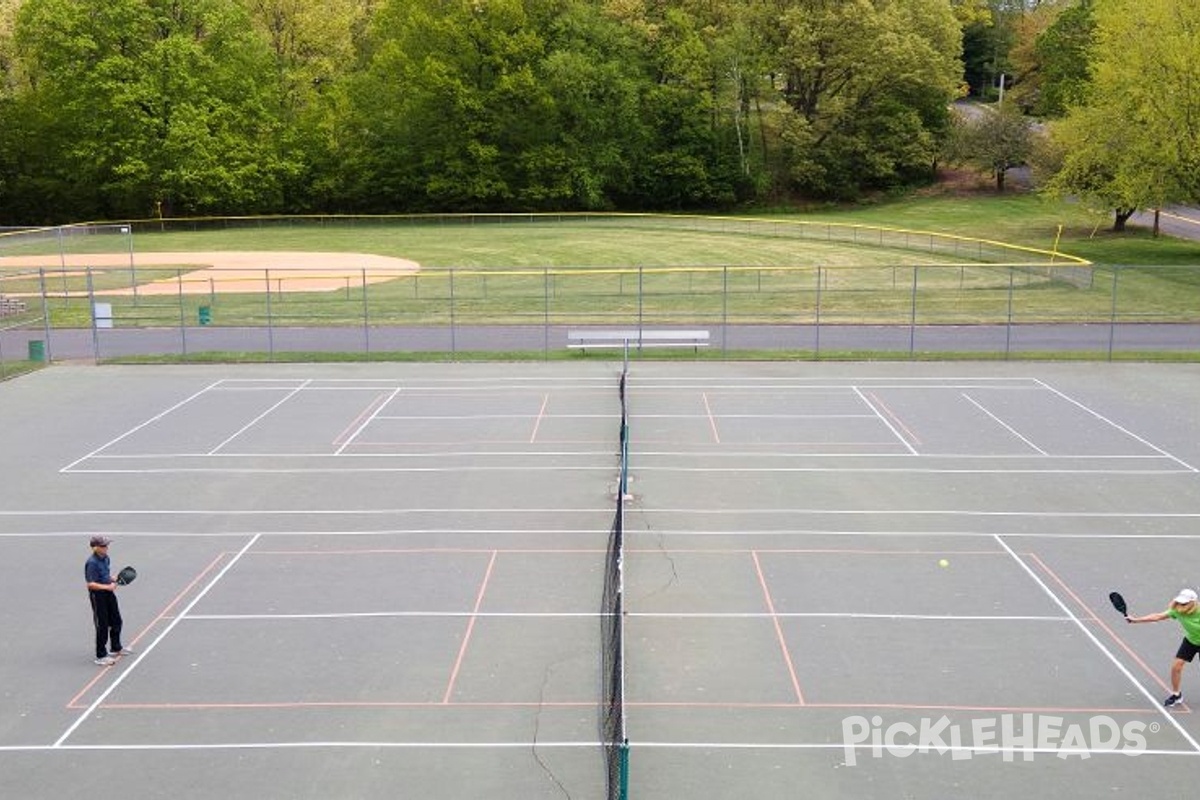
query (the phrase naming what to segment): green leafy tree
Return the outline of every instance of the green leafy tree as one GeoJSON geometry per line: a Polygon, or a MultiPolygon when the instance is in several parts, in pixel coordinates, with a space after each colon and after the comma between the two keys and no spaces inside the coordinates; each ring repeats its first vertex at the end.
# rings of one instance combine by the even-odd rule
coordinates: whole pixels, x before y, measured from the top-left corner
{"type": "Polygon", "coordinates": [[[1016,38],[1011,21],[1011,14],[1005,5],[994,0],[989,0],[984,4],[971,4],[957,9],[962,25],[963,49],[963,79],[967,84],[972,95],[984,99],[992,99],[1000,74],[1011,72],[1008,56],[1016,38]]]}
{"type": "Polygon", "coordinates": [[[1071,109],[1067,118],[1053,128],[1056,149],[1061,155],[1061,165],[1047,187],[1057,195],[1077,195],[1093,205],[1114,210],[1114,230],[1122,230],[1128,217],[1139,208],[1200,200],[1200,90],[1200,19],[1175,0],[1098,0],[1095,4],[1096,43],[1093,53],[1091,82],[1085,103],[1071,109]]]}
{"type": "Polygon", "coordinates": [[[280,165],[268,135],[273,123],[264,100],[264,85],[270,69],[265,43],[253,33],[241,8],[216,0],[194,0],[186,5],[162,0],[114,0],[100,4],[75,0],[26,0],[19,13],[16,38],[24,65],[23,118],[29,126],[23,157],[46,158],[43,192],[74,214],[106,216],[146,215],[159,206],[167,213],[268,210],[277,202],[280,165]]]}
{"type": "Polygon", "coordinates": [[[477,2],[443,3],[438,0],[395,0],[382,6],[372,23],[370,64],[357,81],[350,98],[365,136],[360,140],[363,167],[371,174],[379,192],[373,203],[412,208],[485,209],[509,207],[520,196],[522,160],[544,143],[547,132],[537,123],[547,112],[547,99],[532,71],[545,49],[537,20],[521,0],[481,0],[477,2]]]}
{"type": "Polygon", "coordinates": [[[874,0],[832,3],[821,0],[788,0],[778,9],[776,34],[782,97],[787,106],[776,122],[788,157],[789,177],[798,191],[819,195],[852,196],[865,187],[892,187],[931,173],[939,148],[939,139],[949,123],[947,105],[956,94],[960,75],[960,29],[947,4],[933,0],[914,0],[905,4],[874,0]]]}
{"type": "Polygon", "coordinates": [[[1113,231],[1124,231],[1127,220],[1143,205],[1159,205],[1164,198],[1162,176],[1158,171],[1158,160],[1143,148],[1147,144],[1139,124],[1127,118],[1112,117],[1109,109],[1083,107],[1073,111],[1067,119],[1053,128],[1050,157],[1057,160],[1045,189],[1054,196],[1076,196],[1092,208],[1112,211],[1114,215],[1113,231]]]}
{"type": "Polygon", "coordinates": [[[6,187],[10,185],[16,171],[12,158],[13,148],[11,130],[15,122],[15,114],[13,92],[14,51],[13,32],[16,16],[17,0],[0,0],[0,208],[4,207],[8,198],[6,187]]]}
{"type": "Polygon", "coordinates": [[[1062,117],[1070,106],[1077,105],[1084,99],[1089,78],[1090,50],[1093,39],[1094,23],[1092,15],[1092,0],[1078,0],[1064,6],[1049,6],[1058,13],[1047,26],[1038,32],[1027,55],[1025,74],[1029,79],[1022,82],[1021,89],[1026,95],[1026,106],[1036,115],[1050,117],[1062,117]]]}
{"type": "Polygon", "coordinates": [[[653,133],[643,117],[646,65],[636,32],[588,4],[574,3],[566,5],[550,26],[547,55],[540,64],[537,73],[552,101],[551,116],[544,122],[556,132],[547,152],[557,155],[559,166],[548,165],[544,181],[560,184],[559,199],[570,207],[587,209],[612,207],[636,195],[636,167],[653,145],[653,133]]]}
{"type": "Polygon", "coordinates": [[[1026,165],[1033,153],[1034,147],[1034,132],[1031,124],[1014,105],[993,111],[989,108],[983,109],[972,118],[960,120],[952,140],[954,144],[952,155],[956,162],[970,164],[992,175],[998,192],[1004,192],[1007,173],[1010,169],[1026,165]]]}
{"type": "Polygon", "coordinates": [[[372,0],[241,0],[254,26],[269,48],[274,86],[263,91],[270,115],[277,120],[270,133],[276,152],[288,154],[279,163],[283,211],[298,211],[313,206],[328,209],[344,183],[344,131],[345,83],[358,64],[358,44],[371,15],[372,0]]]}

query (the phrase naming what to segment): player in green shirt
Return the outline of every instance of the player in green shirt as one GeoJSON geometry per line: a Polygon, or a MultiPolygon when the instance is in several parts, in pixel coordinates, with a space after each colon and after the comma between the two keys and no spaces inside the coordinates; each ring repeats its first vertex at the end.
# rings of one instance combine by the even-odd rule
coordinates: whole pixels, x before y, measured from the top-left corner
{"type": "Polygon", "coordinates": [[[1197,592],[1191,589],[1182,589],[1165,611],[1138,617],[1126,617],[1129,623],[1158,622],[1169,618],[1177,620],[1184,630],[1184,636],[1171,667],[1171,678],[1172,694],[1165,699],[1164,704],[1168,708],[1182,703],[1181,684],[1182,671],[1186,662],[1191,662],[1200,651],[1200,604],[1197,592]]]}

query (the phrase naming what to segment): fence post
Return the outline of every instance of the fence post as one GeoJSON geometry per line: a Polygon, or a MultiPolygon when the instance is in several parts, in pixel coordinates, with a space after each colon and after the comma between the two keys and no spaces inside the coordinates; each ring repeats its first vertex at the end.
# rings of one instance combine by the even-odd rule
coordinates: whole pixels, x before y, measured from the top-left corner
{"type": "Polygon", "coordinates": [[[455,269],[451,268],[448,273],[450,330],[451,348],[452,355],[456,354],[456,332],[455,283],[454,279],[455,273],[455,269]]]}
{"type": "Polygon", "coordinates": [[[266,293],[266,309],[268,336],[268,355],[269,361],[274,362],[273,329],[273,316],[269,268],[264,270],[264,286],[266,293]]]}
{"type": "Polygon", "coordinates": [[[549,276],[549,268],[547,265],[543,270],[544,317],[544,359],[548,360],[549,356],[550,322],[550,299],[549,276]]]}
{"type": "Polygon", "coordinates": [[[43,326],[45,342],[45,355],[47,363],[52,362],[51,341],[51,329],[49,302],[47,293],[45,268],[39,268],[39,279],[42,304],[43,326]]]}
{"type": "Polygon", "coordinates": [[[178,300],[181,343],[181,356],[186,360],[188,353],[187,349],[186,328],[186,313],[182,277],[183,273],[181,269],[177,269],[178,300]]]}
{"type": "Polygon", "coordinates": [[[814,359],[819,361],[820,357],[821,322],[822,300],[823,296],[822,294],[823,268],[818,265],[816,273],[815,333],[814,350],[814,359]]]}
{"type": "Polygon", "coordinates": [[[723,266],[722,319],[722,358],[726,357],[727,353],[728,323],[729,280],[729,270],[728,266],[723,266]]]}
{"type": "Polygon", "coordinates": [[[644,268],[640,264],[638,267],[638,353],[641,354],[642,344],[642,334],[644,322],[644,268]]]}
{"type": "Polygon", "coordinates": [[[910,319],[910,339],[909,356],[912,357],[915,352],[915,329],[917,309],[918,267],[913,266],[913,274],[911,296],[910,319]]]}
{"type": "Polygon", "coordinates": [[[132,223],[121,227],[122,232],[126,234],[128,238],[128,245],[131,285],[133,297],[133,303],[135,307],[139,304],[138,287],[135,262],[133,232],[132,223]]]}
{"type": "Polygon", "coordinates": [[[90,266],[86,268],[86,281],[88,300],[88,306],[90,310],[89,316],[91,320],[91,330],[93,342],[93,354],[94,360],[98,363],[100,360],[100,353],[99,338],[96,319],[95,306],[95,300],[92,268],[90,266]]]}
{"type": "Polygon", "coordinates": [[[1005,359],[1009,360],[1011,352],[1011,343],[1013,320],[1014,285],[1015,281],[1015,267],[1009,266],[1009,280],[1007,306],[1006,337],[1005,352],[1005,359]]]}
{"type": "Polygon", "coordinates": [[[1118,278],[1120,269],[1119,265],[1113,264],[1113,276],[1111,288],[1110,325],[1108,348],[1108,360],[1111,362],[1113,358],[1116,320],[1117,316],[1118,278]]]}
{"type": "Polygon", "coordinates": [[[56,233],[59,252],[62,282],[63,286],[63,306],[69,305],[69,292],[67,280],[67,269],[63,239],[62,225],[56,228],[56,233]]]}
{"type": "Polygon", "coordinates": [[[362,289],[362,308],[364,343],[364,353],[369,356],[371,351],[370,342],[369,312],[368,297],[368,290],[367,271],[363,267],[361,271],[362,289]]]}

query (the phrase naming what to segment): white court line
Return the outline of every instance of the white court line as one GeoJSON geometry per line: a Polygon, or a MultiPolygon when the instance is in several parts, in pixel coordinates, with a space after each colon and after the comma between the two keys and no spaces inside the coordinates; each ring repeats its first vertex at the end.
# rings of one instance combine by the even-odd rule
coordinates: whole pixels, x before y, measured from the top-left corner
{"type": "Polygon", "coordinates": [[[76,465],[92,457],[145,427],[159,420],[217,386],[221,382],[219,381],[204,388],[122,434],[60,469],[60,473],[70,472],[76,465]]]}
{"type": "MultiPolygon", "coordinates": [[[[221,388],[231,387],[236,388],[238,384],[295,383],[304,380],[321,384],[359,384],[378,383],[386,386],[370,386],[364,388],[375,389],[391,387],[420,389],[420,385],[414,385],[411,381],[422,380],[434,387],[445,385],[468,385],[474,387],[482,384],[485,389],[489,386],[505,386],[509,383],[515,384],[517,388],[525,388],[525,384],[569,385],[573,383],[588,384],[600,383],[607,385],[616,377],[615,376],[575,376],[562,378],[554,377],[525,377],[509,375],[497,378],[474,378],[466,377],[452,378],[425,376],[401,380],[393,378],[333,378],[329,377],[291,378],[232,378],[220,380],[221,388]]],[[[315,389],[328,388],[319,385],[311,388],[315,389]]]]}
{"type": "MultiPolygon", "coordinates": [[[[61,510],[22,510],[0,509],[0,518],[45,517],[87,518],[113,516],[216,516],[245,517],[296,516],[405,516],[423,514],[462,516],[549,515],[612,514],[612,508],[547,507],[527,508],[444,508],[428,507],[386,508],[374,509],[168,509],[122,508],[61,510]]],[[[853,509],[788,508],[766,509],[759,507],[710,509],[660,507],[635,509],[638,515],[692,515],[706,517],[786,516],[945,517],[1051,520],[1066,519],[1095,520],[1200,520],[1200,512],[1127,511],[1123,512],[1011,510],[1007,511],[987,511],[932,509],[853,509]]],[[[691,532],[708,534],[803,533],[872,533],[894,535],[947,534],[945,531],[888,531],[796,528],[756,530],[743,526],[730,530],[696,530],[691,532]]],[[[655,529],[656,534],[684,533],[689,531],[655,529]]],[[[458,526],[448,529],[432,529],[460,532],[465,530],[458,526]]],[[[1152,538],[1158,533],[1128,535],[1152,538]]],[[[493,528],[480,528],[481,532],[506,530],[493,528]]]]}
{"type": "MultiPolygon", "coordinates": [[[[717,414],[718,419],[765,419],[769,420],[782,419],[871,419],[875,418],[876,414],[834,413],[753,414],[745,413],[726,413],[717,414]]],[[[657,416],[685,418],[702,417],[706,415],[692,415],[688,414],[670,415],[661,415],[639,414],[638,418],[648,417],[653,418],[657,416]]]]}
{"type": "Polygon", "coordinates": [[[902,436],[887,418],[883,415],[857,386],[853,386],[853,390],[859,397],[876,416],[908,450],[911,455],[915,456],[919,454],[905,436],[902,436]]]}
{"type": "MultiPolygon", "coordinates": [[[[358,453],[343,455],[339,460],[358,458],[366,459],[403,458],[425,459],[452,456],[482,457],[487,456],[522,457],[596,457],[611,458],[611,451],[567,450],[562,451],[526,450],[519,451],[487,450],[442,450],[434,452],[414,453],[358,453]]],[[[271,459],[290,460],[335,457],[330,452],[324,451],[308,453],[223,453],[216,456],[222,459],[271,459]]],[[[173,459],[210,459],[209,453],[189,453],[118,455],[95,455],[94,460],[152,460],[164,458],[173,459]]],[[[1143,456],[1140,458],[1161,458],[1157,456],[1143,456]]]]}
{"type": "MultiPolygon", "coordinates": [[[[1138,470],[1116,469],[1007,468],[975,468],[892,466],[864,467],[789,467],[783,466],[749,467],[741,466],[709,467],[653,466],[640,464],[634,472],[725,473],[860,473],[933,474],[1000,475],[1035,474],[1094,475],[1176,475],[1189,474],[1191,470],[1177,469],[1144,469],[1138,470]]],[[[100,469],[89,469],[85,472],[105,472],[110,470],[100,469]]],[[[141,470],[111,470],[118,471],[138,472],[141,470]]],[[[229,467],[230,471],[241,471],[237,468],[229,467]]],[[[392,469],[403,471],[403,466],[392,469]]],[[[160,471],[176,471],[169,468],[160,471]]],[[[188,471],[186,467],[177,470],[188,471]]],[[[802,459],[807,454],[796,457],[802,459]]],[[[677,454],[683,457],[690,454],[677,454]]],[[[347,468],[351,471],[358,468],[347,468]]]]}
{"type": "Polygon", "coordinates": [[[1010,622],[1014,621],[1027,622],[1072,622],[1069,617],[1038,615],[932,615],[910,614],[887,614],[844,612],[781,612],[701,613],[679,612],[662,613],[644,612],[625,612],[628,617],[723,619],[787,618],[800,619],[804,618],[867,619],[876,619],[894,621],[989,621],[1010,622]]]}
{"type": "MultiPolygon", "coordinates": [[[[897,516],[953,516],[989,518],[993,517],[1004,518],[1009,517],[1103,519],[1107,518],[1124,519],[1165,518],[1194,519],[1200,516],[1200,512],[1118,511],[966,510],[897,508],[889,509],[801,508],[770,508],[756,507],[709,509],[666,507],[636,509],[639,514],[663,514],[730,515],[734,516],[755,515],[828,515],[897,516]]],[[[454,508],[441,509],[448,513],[456,513],[454,508]]],[[[7,512],[0,511],[0,517],[7,512]]]]}
{"type": "Polygon", "coordinates": [[[122,510],[116,509],[88,509],[44,511],[0,509],[0,516],[40,516],[65,515],[71,516],[118,515],[234,515],[260,516],[285,515],[303,516],[318,515],[359,515],[441,513],[456,515],[479,515],[543,513],[550,514],[606,513],[611,517],[613,510],[611,506],[591,509],[573,507],[497,508],[411,507],[368,509],[359,508],[301,509],[290,508],[272,509],[161,509],[131,508],[122,510]]]}
{"type": "MultiPolygon", "coordinates": [[[[1035,615],[945,615],[877,614],[845,612],[625,612],[625,616],[653,619],[759,619],[792,618],[877,619],[893,621],[952,621],[1049,622],[1074,622],[1070,617],[1035,615]]],[[[482,612],[460,611],[388,611],[384,612],[360,612],[241,614],[197,614],[188,616],[187,621],[244,621],[277,620],[386,618],[451,618],[474,617],[509,618],[597,618],[605,616],[605,612],[482,612]]]]}
{"type": "MultiPolygon", "coordinates": [[[[376,414],[376,420],[414,420],[418,421],[433,420],[537,420],[545,414],[537,414],[525,413],[521,414],[376,414]]],[[[611,419],[612,414],[556,414],[553,419],[560,420],[592,420],[611,419]]]]}
{"type": "Polygon", "coordinates": [[[1197,468],[1185,462],[1145,439],[1067,395],[1039,379],[1040,384],[1050,391],[1089,414],[1166,457],[1178,463],[1191,472],[1200,472],[1197,468]]]}
{"type": "Polygon", "coordinates": [[[349,446],[353,441],[377,416],[381,410],[394,400],[401,390],[401,387],[396,387],[384,402],[377,407],[372,414],[367,417],[342,443],[340,447],[335,451],[335,455],[341,455],[347,446],[349,446]]]}
{"type": "MultiPolygon", "coordinates": [[[[118,531],[111,526],[106,527],[107,531],[124,537],[169,538],[241,538],[250,535],[257,535],[261,537],[344,537],[434,535],[449,536],[498,535],[527,536],[532,534],[561,537],[565,536],[602,537],[608,535],[608,529],[601,525],[596,527],[577,529],[549,528],[531,528],[527,527],[506,529],[485,528],[473,529],[451,528],[412,528],[317,530],[218,531],[206,532],[140,531],[118,531]]],[[[93,529],[88,530],[37,532],[0,532],[0,539],[71,537],[87,536],[93,529]]],[[[592,512],[598,515],[605,514],[610,518],[606,524],[611,525],[612,509],[601,512],[592,512]]],[[[569,548],[560,548],[559,552],[571,553],[576,552],[569,548]]],[[[979,536],[990,536],[990,533],[980,533],[979,536]]],[[[1179,538],[1191,538],[1191,534],[1179,538]]]]}
{"type": "MultiPolygon", "coordinates": [[[[688,742],[650,742],[635,741],[629,743],[632,749],[651,748],[739,750],[833,750],[844,751],[849,747],[862,751],[869,751],[881,745],[866,744],[847,745],[843,743],[746,743],[726,742],[722,743],[688,742]]],[[[944,753],[971,753],[977,755],[1007,755],[1042,754],[1052,755],[1069,754],[1074,756],[1095,755],[1118,755],[1129,757],[1136,753],[1132,750],[1079,748],[975,746],[958,745],[930,746],[924,753],[914,748],[917,753],[928,756],[938,756],[944,753]]],[[[1200,754],[1189,750],[1148,750],[1136,751],[1137,755],[1183,756],[1196,756],[1200,754]]]]}
{"type": "Polygon", "coordinates": [[[174,628],[188,613],[220,580],[260,538],[257,534],[245,544],[196,596],[164,629],[149,645],[141,649],[130,666],[122,671],[54,743],[53,747],[60,747],[101,705],[124,681],[174,628]]]}
{"type": "MultiPolygon", "coordinates": [[[[190,473],[219,474],[332,474],[371,473],[513,472],[593,472],[611,468],[598,464],[529,463],[420,465],[403,463],[420,459],[415,454],[355,454],[337,456],[338,461],[355,460],[350,464],[302,466],[240,466],[235,463],[223,466],[194,464],[173,466],[112,467],[96,466],[75,468],[71,474],[125,474],[129,475],[190,473]],[[392,465],[378,464],[389,459],[399,462],[392,465]]],[[[895,466],[832,467],[826,466],[716,466],[706,467],[643,465],[634,470],[639,473],[735,473],[739,474],[762,473],[895,474],[1021,475],[1043,475],[1166,476],[1195,474],[1183,469],[1138,469],[1104,468],[1089,469],[992,467],[982,468],[895,466]]],[[[468,456],[482,460],[492,457],[508,460],[515,454],[498,454],[485,452],[441,454],[442,458],[460,459],[468,456]]],[[[556,457],[576,457],[576,453],[557,453],[538,460],[542,461],[556,457]]],[[[589,453],[579,457],[602,459],[603,453],[589,453]]],[[[325,454],[311,457],[318,460],[336,456],[325,454]]],[[[219,454],[207,458],[219,459],[226,457],[219,454]]]]}
{"type": "Polygon", "coordinates": [[[305,614],[188,614],[187,621],[232,622],[253,622],[267,620],[343,619],[459,619],[472,617],[502,619],[598,619],[605,614],[597,612],[469,612],[463,609],[462,612],[352,612],[305,614]]]}
{"type": "Polygon", "coordinates": [[[703,385],[721,387],[723,383],[735,388],[753,388],[760,385],[792,387],[806,389],[846,390],[856,385],[867,385],[872,388],[895,385],[900,387],[915,386],[938,388],[942,386],[956,388],[958,384],[985,384],[1008,383],[1017,388],[1037,388],[1038,379],[1034,377],[989,377],[985,376],[907,377],[886,376],[878,377],[848,376],[842,382],[826,377],[807,378],[780,376],[758,376],[747,378],[735,378],[684,376],[657,376],[639,375],[639,387],[674,386],[682,384],[686,389],[698,384],[685,383],[692,381],[704,381],[703,385]]]}
{"type": "MultiPolygon", "coordinates": [[[[512,466],[457,466],[435,467],[398,466],[394,467],[359,467],[353,466],[339,467],[284,468],[218,467],[173,467],[132,469],[110,468],[94,468],[73,470],[73,474],[182,474],[187,473],[204,474],[312,474],[387,473],[410,473],[523,472],[612,471],[612,467],[589,466],[551,465],[541,466],[516,465],[512,466]]],[[[352,455],[341,458],[356,458],[352,455]]]]}
{"type": "Polygon", "coordinates": [[[1071,610],[1041,578],[1004,540],[1002,535],[996,534],[995,540],[1063,612],[1072,618],[1075,624],[1083,633],[1118,669],[1151,704],[1167,722],[1193,749],[1196,753],[1200,755],[1200,744],[1188,732],[1176,718],[1120,661],[1100,640],[1071,610]]]}
{"type": "MultiPolygon", "coordinates": [[[[432,535],[453,536],[496,535],[527,536],[531,534],[553,536],[602,536],[607,532],[598,528],[566,529],[557,528],[531,529],[527,527],[506,529],[490,528],[407,528],[321,530],[317,529],[250,531],[179,532],[147,531],[119,531],[121,537],[168,538],[242,538],[249,535],[264,537],[347,537],[432,535]]],[[[810,529],[766,529],[748,530],[740,528],[736,530],[695,530],[655,531],[655,537],[694,537],[714,538],[819,536],[824,537],[852,537],[993,539],[996,531],[958,531],[936,530],[900,531],[810,529]]],[[[1138,540],[1189,541],[1200,540],[1200,533],[1181,534],[1091,533],[1055,533],[1043,532],[1003,532],[1004,536],[1011,538],[1062,540],[1138,540]]],[[[0,539],[77,537],[89,534],[91,529],[83,531],[0,532],[0,539]]],[[[591,513],[612,515],[612,509],[591,513]]],[[[713,549],[714,555],[728,552],[723,549],[713,549]]],[[[129,512],[107,512],[121,514],[129,512]]]]}
{"type": "MultiPolygon", "coordinates": [[[[356,508],[304,509],[287,508],[273,509],[157,509],[135,508],[121,509],[105,508],[65,510],[22,510],[0,509],[0,517],[46,517],[50,516],[87,517],[115,515],[142,516],[317,516],[321,515],[356,516],[435,514],[480,516],[544,514],[559,515],[612,513],[612,508],[544,507],[518,508],[396,507],[371,509],[356,508]]],[[[923,509],[765,508],[753,507],[712,509],[664,507],[635,509],[638,515],[658,514],[742,517],[749,515],[764,516],[811,515],[883,517],[915,516],[986,518],[1078,519],[1172,519],[1191,520],[1200,518],[1200,512],[1116,511],[971,510],[923,509]]],[[[730,532],[747,534],[757,532],[742,527],[730,532]]],[[[903,531],[888,531],[899,534],[903,531]]]]}
{"type": "Polygon", "coordinates": [[[1045,451],[1039,447],[1008,424],[1002,420],[972,397],[965,392],[961,392],[962,396],[994,421],[1000,425],[1038,453],[1042,455],[1050,455],[1045,451]]]}
{"type": "Polygon", "coordinates": [[[213,448],[208,451],[207,455],[214,455],[226,445],[248,430],[301,391],[307,383],[307,382],[295,388],[282,398],[213,448]]]}
{"type": "Polygon", "coordinates": [[[854,378],[840,384],[814,385],[763,385],[750,380],[724,384],[718,381],[691,383],[638,385],[638,394],[666,395],[696,391],[706,391],[723,396],[742,394],[761,397],[764,392],[772,392],[779,395],[793,394],[802,395],[820,394],[832,396],[840,396],[857,388],[872,390],[921,390],[940,389],[953,390],[986,389],[990,392],[1010,391],[1017,392],[1041,391],[1041,387],[1031,383],[1020,385],[1000,385],[977,381],[937,384],[887,383],[874,383],[868,378],[854,378]]]}
{"type": "MultiPolygon", "coordinates": [[[[961,531],[939,530],[904,531],[860,529],[850,530],[826,529],[754,529],[739,528],[735,530],[679,530],[669,531],[657,529],[653,532],[656,537],[743,537],[766,536],[794,537],[800,536],[841,537],[882,537],[899,538],[910,537],[935,538],[939,537],[972,539],[977,538],[990,539],[996,535],[996,531],[961,531]]],[[[1186,534],[1152,534],[1118,533],[1114,534],[1030,532],[1011,531],[1000,534],[1012,538],[1046,539],[1055,540],[1153,540],[1157,539],[1187,541],[1200,540],[1200,533],[1186,534]]],[[[1200,515],[1188,515],[1193,520],[1200,515]]],[[[464,532],[458,529],[446,533],[464,532]]],[[[439,531],[425,531],[433,534],[439,531]]]]}
{"type": "MultiPolygon", "coordinates": [[[[640,457],[652,456],[657,458],[690,457],[701,451],[706,458],[774,458],[778,459],[819,458],[850,460],[874,459],[912,461],[911,454],[892,451],[860,452],[821,452],[801,453],[764,450],[732,451],[728,450],[710,451],[673,450],[669,451],[637,450],[640,457]]],[[[1055,454],[1047,457],[1054,460],[1067,462],[1072,461],[1178,461],[1168,456],[1155,454],[1055,454]]],[[[920,460],[927,461],[944,460],[948,461],[961,460],[991,461],[1040,460],[1029,454],[936,453],[920,455],[920,460]]],[[[110,456],[100,455],[95,458],[159,458],[162,454],[146,454],[142,456],[110,456]]],[[[884,442],[864,442],[841,442],[848,445],[878,445],[884,442]]],[[[1183,473],[1192,470],[1176,469],[1172,472],[1183,473]]],[[[263,454],[258,457],[277,457],[273,454],[263,454]]],[[[525,455],[541,455],[525,451],[525,455]]],[[[291,454],[279,454],[280,459],[291,454]]],[[[864,418],[876,418],[870,414],[864,418]]],[[[520,451],[510,455],[522,455],[520,451]]],[[[190,454],[180,454],[181,458],[190,454]]],[[[814,444],[830,444],[820,442],[814,444]]]]}
{"type": "MultiPolygon", "coordinates": [[[[0,745],[0,753],[204,751],[339,749],[410,749],[421,750],[530,749],[532,745],[540,749],[592,749],[600,746],[600,741],[571,741],[553,742],[540,740],[534,743],[527,740],[506,742],[318,741],[239,742],[221,743],[165,744],[87,744],[53,746],[45,745],[0,745]]],[[[947,745],[943,748],[932,747],[920,755],[941,757],[941,753],[961,752],[982,755],[1069,754],[1073,756],[1176,756],[1197,757],[1197,751],[1148,749],[1140,751],[1112,749],[1015,747],[947,745]]],[[[659,749],[825,751],[845,751],[849,745],[832,742],[804,743],[703,742],[631,741],[631,749],[659,749]]],[[[870,751],[875,744],[850,745],[856,750],[870,751]]]]}
{"type": "Polygon", "coordinates": [[[306,742],[300,741],[174,744],[103,744],[0,746],[0,752],[72,752],[105,751],[113,752],[172,751],[251,750],[290,749],[349,749],[372,748],[403,749],[519,749],[528,750],[533,746],[540,748],[597,748],[601,744],[597,741],[531,742],[527,740],[507,742],[397,742],[345,741],[306,742]]]}
{"type": "MultiPolygon", "coordinates": [[[[872,414],[754,414],[723,413],[716,416],[720,419],[734,418],[739,419],[855,419],[870,419],[876,416],[872,414]]],[[[435,420],[528,418],[536,415],[529,413],[512,414],[411,415],[380,415],[378,419],[419,420],[435,420]]],[[[712,414],[674,413],[670,414],[638,413],[636,419],[707,419],[712,414]]],[[[609,420],[614,418],[614,414],[554,413],[555,419],[600,419],[609,420]]]]}

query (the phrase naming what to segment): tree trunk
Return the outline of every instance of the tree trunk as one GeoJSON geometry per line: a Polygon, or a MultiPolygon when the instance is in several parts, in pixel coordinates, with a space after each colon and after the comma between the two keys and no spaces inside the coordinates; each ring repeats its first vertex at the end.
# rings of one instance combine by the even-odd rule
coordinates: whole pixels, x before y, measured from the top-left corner
{"type": "Polygon", "coordinates": [[[1114,210],[1114,217],[1113,232],[1120,233],[1126,231],[1126,221],[1136,212],[1136,208],[1131,208],[1125,209],[1119,208],[1114,210]]]}
{"type": "Polygon", "coordinates": [[[1161,209],[1157,208],[1154,211],[1153,235],[1156,239],[1160,233],[1160,221],[1161,209]]]}
{"type": "Polygon", "coordinates": [[[995,171],[996,179],[996,187],[997,191],[1002,193],[1005,189],[1005,185],[1006,169],[1001,168],[995,171]]]}

